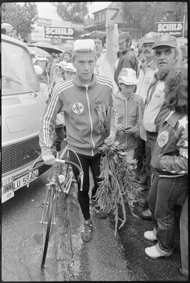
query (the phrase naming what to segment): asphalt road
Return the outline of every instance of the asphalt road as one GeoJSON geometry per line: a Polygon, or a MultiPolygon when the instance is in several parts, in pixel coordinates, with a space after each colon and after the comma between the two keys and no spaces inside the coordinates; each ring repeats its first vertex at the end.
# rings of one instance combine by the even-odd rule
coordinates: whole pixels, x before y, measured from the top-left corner
{"type": "MultiPolygon", "coordinates": [[[[124,226],[119,232],[115,239],[114,232],[110,227],[108,219],[102,220],[98,218],[94,210],[91,210],[94,234],[91,242],[85,243],[81,240],[80,233],[82,227],[83,219],[77,200],[77,193],[75,188],[72,189],[66,199],[61,195],[58,202],[58,216],[57,223],[50,240],[48,252],[45,267],[42,272],[40,268],[42,248],[42,228],[40,222],[42,211],[42,205],[45,195],[45,185],[48,174],[47,171],[38,179],[31,183],[29,188],[23,188],[16,192],[15,197],[2,205],[2,280],[7,282],[18,281],[129,281],[185,281],[185,279],[179,275],[177,269],[180,265],[179,233],[178,224],[179,216],[176,220],[176,248],[173,255],[166,259],[151,260],[145,256],[144,248],[151,245],[143,239],[143,232],[152,228],[152,223],[141,219],[137,219],[132,216],[127,206],[127,220],[124,226]]],[[[176,212],[179,214],[179,208],[176,212]]]]}

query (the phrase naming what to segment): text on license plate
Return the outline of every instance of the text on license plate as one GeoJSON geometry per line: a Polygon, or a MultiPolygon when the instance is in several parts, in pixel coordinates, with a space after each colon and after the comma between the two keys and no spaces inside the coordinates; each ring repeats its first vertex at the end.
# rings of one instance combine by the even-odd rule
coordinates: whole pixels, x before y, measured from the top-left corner
{"type": "MultiPolygon", "coordinates": [[[[29,177],[29,174],[25,174],[27,175],[22,176],[19,178],[15,180],[13,180],[14,186],[14,190],[17,190],[22,187],[26,185],[29,177]]],[[[30,182],[34,180],[38,177],[39,173],[38,169],[37,169],[33,171],[30,182]]]]}

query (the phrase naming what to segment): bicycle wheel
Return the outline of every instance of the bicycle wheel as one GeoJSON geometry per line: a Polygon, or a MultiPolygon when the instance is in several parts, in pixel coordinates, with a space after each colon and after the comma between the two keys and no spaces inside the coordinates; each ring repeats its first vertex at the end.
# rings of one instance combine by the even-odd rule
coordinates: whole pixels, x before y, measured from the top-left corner
{"type": "Polygon", "coordinates": [[[50,233],[52,222],[53,201],[54,195],[54,189],[55,189],[52,185],[49,190],[48,188],[47,198],[46,199],[44,211],[44,216],[42,221],[43,227],[43,253],[42,257],[41,268],[43,268],[46,258],[48,246],[49,241],[50,233]]]}

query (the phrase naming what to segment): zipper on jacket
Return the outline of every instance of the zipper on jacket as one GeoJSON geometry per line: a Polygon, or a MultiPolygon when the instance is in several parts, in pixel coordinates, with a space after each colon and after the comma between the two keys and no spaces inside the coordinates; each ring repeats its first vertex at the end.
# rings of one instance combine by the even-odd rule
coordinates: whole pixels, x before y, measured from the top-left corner
{"type": "MultiPolygon", "coordinates": [[[[88,106],[89,114],[91,129],[91,134],[90,134],[93,147],[95,150],[95,144],[92,137],[93,127],[92,119],[90,111],[90,106],[88,94],[88,85],[86,85],[86,94],[88,106]]],[[[94,156],[93,149],[92,150],[92,156],[94,156]]]]}

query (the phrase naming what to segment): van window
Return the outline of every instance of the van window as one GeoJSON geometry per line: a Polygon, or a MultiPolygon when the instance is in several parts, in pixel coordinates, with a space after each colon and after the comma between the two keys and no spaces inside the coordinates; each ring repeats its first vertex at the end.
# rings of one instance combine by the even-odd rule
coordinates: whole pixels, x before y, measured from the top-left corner
{"type": "Polygon", "coordinates": [[[1,49],[2,54],[1,59],[2,57],[2,95],[15,94],[20,94],[28,92],[32,92],[27,86],[31,87],[35,91],[39,90],[39,84],[33,67],[31,63],[31,59],[29,53],[22,47],[15,44],[11,44],[3,41],[2,44],[2,51],[1,49]],[[21,84],[8,77],[9,76],[13,77],[23,83],[24,85],[21,84]]]}

